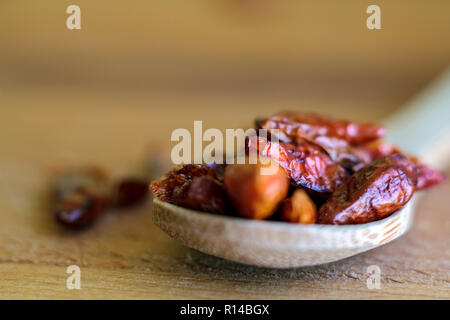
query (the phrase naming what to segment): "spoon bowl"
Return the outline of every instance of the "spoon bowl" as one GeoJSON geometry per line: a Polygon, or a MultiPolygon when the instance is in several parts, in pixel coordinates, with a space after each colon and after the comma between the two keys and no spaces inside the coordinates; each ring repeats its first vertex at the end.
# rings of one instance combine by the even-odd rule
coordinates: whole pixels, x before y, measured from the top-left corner
{"type": "MultiPolygon", "coordinates": [[[[153,203],[153,222],[171,236],[185,245],[206,253],[241,263],[263,267],[286,268],[317,265],[340,260],[388,243],[406,233],[411,226],[415,205],[419,200],[420,194],[415,193],[410,201],[402,209],[383,219],[366,224],[337,226],[333,225],[305,225],[271,221],[257,221],[234,217],[217,215],[195,211],[183,208],[155,199],[153,203]]],[[[385,121],[385,125],[388,130],[387,140],[397,145],[406,152],[420,156],[427,163],[437,169],[442,168],[448,161],[450,153],[450,125],[450,68],[428,88],[406,106],[385,121]]]]}
{"type": "Polygon", "coordinates": [[[187,246],[212,255],[240,263],[263,267],[278,268],[288,268],[317,265],[340,260],[358,254],[389,242],[399,237],[407,231],[411,225],[416,197],[401,210],[384,219],[366,224],[337,226],[331,225],[305,225],[282,222],[249,220],[241,218],[211,214],[187,209],[154,199],[153,204],[153,222],[169,235],[187,246]]]}

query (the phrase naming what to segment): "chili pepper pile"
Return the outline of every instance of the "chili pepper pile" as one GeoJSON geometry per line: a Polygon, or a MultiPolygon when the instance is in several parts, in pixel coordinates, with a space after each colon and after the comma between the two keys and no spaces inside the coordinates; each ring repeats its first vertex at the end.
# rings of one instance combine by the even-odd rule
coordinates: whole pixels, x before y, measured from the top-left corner
{"type": "Polygon", "coordinates": [[[257,129],[267,129],[268,136],[277,134],[277,143],[261,136],[253,136],[246,140],[246,153],[255,152],[260,158],[257,164],[235,164],[185,165],[174,169],[160,181],[153,181],[150,186],[151,191],[158,199],[186,208],[217,214],[227,214],[252,219],[266,219],[309,224],[317,223],[341,225],[366,223],[384,218],[402,208],[411,198],[414,192],[439,184],[445,179],[444,175],[426,166],[417,158],[404,153],[396,147],[382,141],[386,129],[374,124],[360,124],[343,120],[337,120],[314,114],[303,114],[286,112],[256,122],[257,129]],[[274,163],[279,169],[272,175],[261,175],[261,169],[274,163]]]}

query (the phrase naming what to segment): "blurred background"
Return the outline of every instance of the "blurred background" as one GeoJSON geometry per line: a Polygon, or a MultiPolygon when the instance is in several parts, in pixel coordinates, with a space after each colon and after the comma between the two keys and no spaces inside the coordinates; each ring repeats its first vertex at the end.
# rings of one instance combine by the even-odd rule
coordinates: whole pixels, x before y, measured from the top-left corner
{"type": "Polygon", "coordinates": [[[380,1],[382,30],[368,30],[366,25],[368,1],[274,1],[270,0],[120,1],[45,1],[20,0],[0,2],[0,117],[1,121],[0,136],[3,152],[34,156],[36,146],[45,158],[57,156],[73,158],[104,158],[105,148],[124,149],[122,157],[135,156],[150,140],[161,140],[168,144],[173,128],[192,128],[192,120],[203,120],[206,127],[231,128],[250,123],[255,116],[269,115],[281,109],[309,110],[360,120],[379,120],[403,104],[450,63],[450,1],[380,1]],[[66,29],[66,7],[74,3],[81,7],[82,30],[66,29]]]}

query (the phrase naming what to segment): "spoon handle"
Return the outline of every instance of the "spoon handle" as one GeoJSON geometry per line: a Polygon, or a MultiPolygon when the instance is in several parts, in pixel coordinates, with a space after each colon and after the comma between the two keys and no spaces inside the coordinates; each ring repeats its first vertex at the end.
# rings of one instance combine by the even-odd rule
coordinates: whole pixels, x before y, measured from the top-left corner
{"type": "Polygon", "coordinates": [[[388,130],[387,139],[388,141],[397,145],[406,152],[419,156],[427,163],[439,169],[443,169],[448,162],[450,151],[450,67],[440,76],[428,86],[425,90],[415,97],[405,106],[388,118],[384,123],[388,130]]]}

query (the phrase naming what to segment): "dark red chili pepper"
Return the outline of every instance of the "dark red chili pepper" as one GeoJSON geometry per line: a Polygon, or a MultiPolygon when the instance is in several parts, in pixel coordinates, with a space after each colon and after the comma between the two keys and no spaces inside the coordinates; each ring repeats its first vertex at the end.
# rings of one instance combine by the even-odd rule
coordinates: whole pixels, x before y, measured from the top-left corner
{"type": "Polygon", "coordinates": [[[272,158],[284,168],[292,184],[319,192],[326,192],[330,193],[349,176],[342,167],[335,163],[321,150],[305,140],[296,144],[281,143],[270,142],[264,138],[260,137],[251,137],[248,141],[248,152],[256,151],[259,155],[272,158]]]}
{"type": "Polygon", "coordinates": [[[319,212],[318,223],[325,224],[361,224],[381,219],[391,214],[405,205],[410,199],[416,189],[417,175],[416,169],[412,163],[404,156],[399,154],[387,156],[378,159],[358,171],[345,182],[339,186],[324,205],[320,208],[319,212]]]}
{"type": "Polygon", "coordinates": [[[126,178],[121,180],[118,184],[115,196],[114,202],[115,206],[121,208],[133,206],[141,203],[145,201],[149,194],[149,184],[146,180],[135,178],[126,178]]]}

